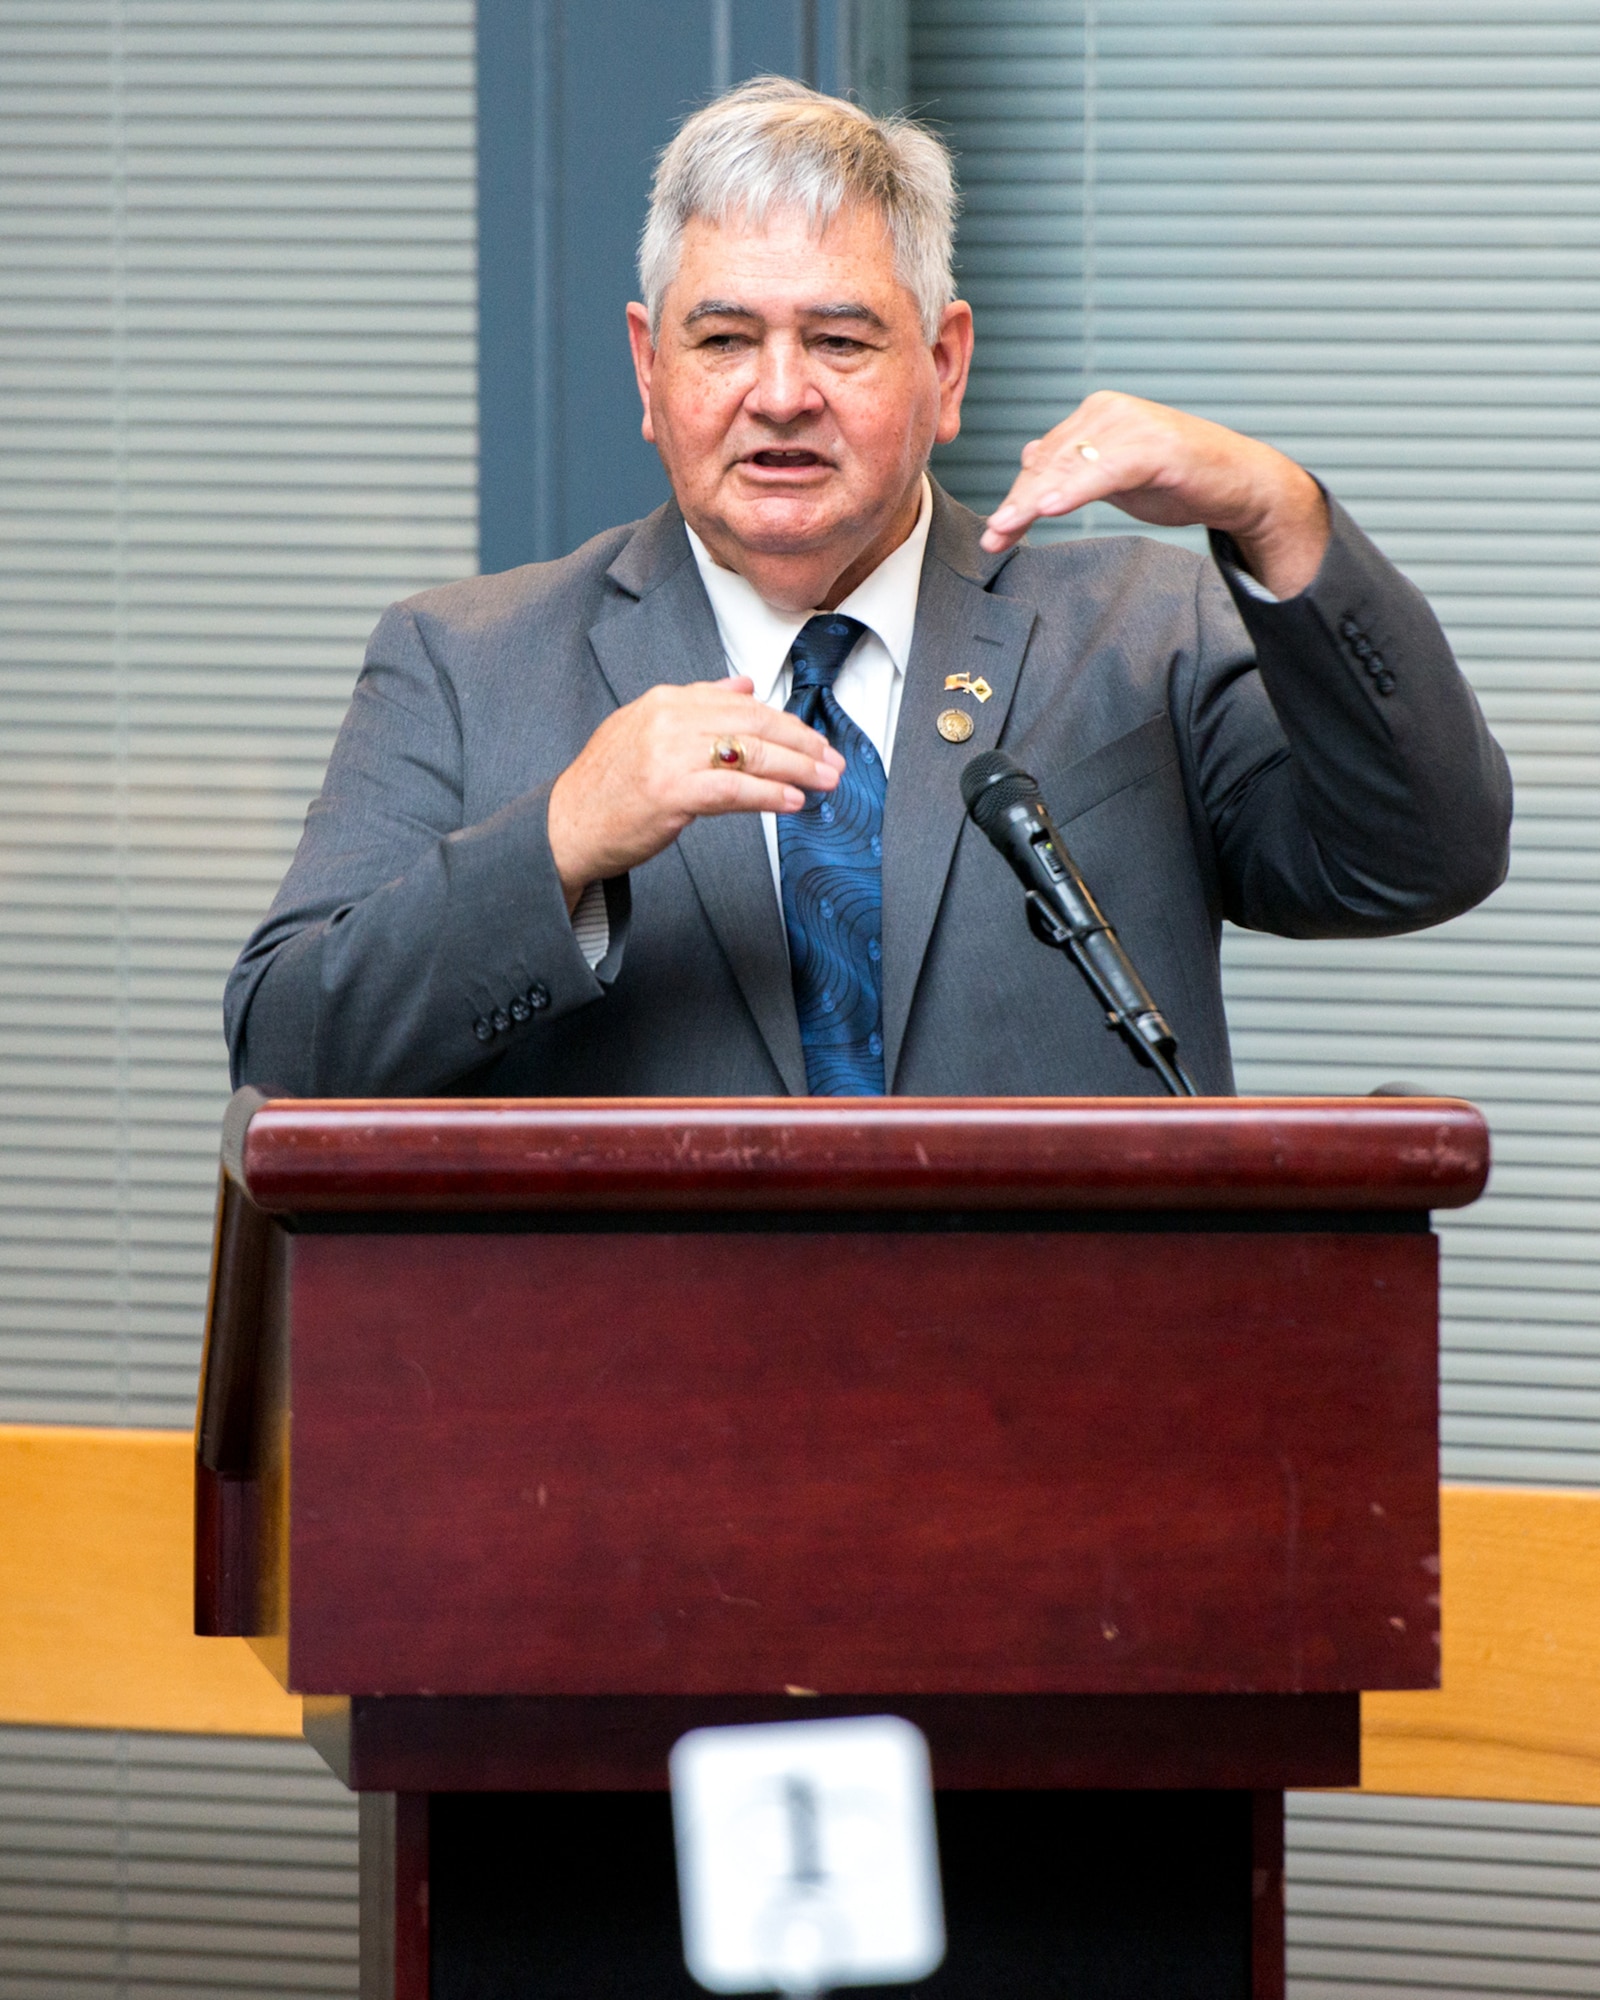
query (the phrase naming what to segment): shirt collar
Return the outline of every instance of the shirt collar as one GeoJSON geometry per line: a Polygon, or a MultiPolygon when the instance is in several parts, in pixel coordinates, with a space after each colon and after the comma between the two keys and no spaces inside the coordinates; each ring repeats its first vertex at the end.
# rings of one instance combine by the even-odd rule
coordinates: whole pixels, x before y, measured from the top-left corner
{"type": "MultiPolygon", "coordinates": [[[[757,699],[773,700],[794,639],[813,612],[794,613],[770,605],[742,575],[718,565],[701,539],[686,522],[686,531],[731,667],[752,679],[757,699]]],[[[879,638],[899,675],[906,671],[914,631],[922,567],[932,516],[931,481],[923,474],[918,518],[909,536],[837,607],[840,613],[857,618],[879,638]]]]}

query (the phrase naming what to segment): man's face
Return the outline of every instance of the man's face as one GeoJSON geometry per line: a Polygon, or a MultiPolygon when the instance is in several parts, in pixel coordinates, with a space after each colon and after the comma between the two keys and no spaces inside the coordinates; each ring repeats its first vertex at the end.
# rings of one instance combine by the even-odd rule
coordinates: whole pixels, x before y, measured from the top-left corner
{"type": "Polygon", "coordinates": [[[822,585],[882,558],[906,534],[915,518],[918,479],[933,443],[956,436],[971,344],[970,311],[953,305],[932,348],[924,338],[915,302],[896,276],[890,238],[876,213],[855,207],[841,212],[819,238],[796,211],[780,212],[762,229],[692,220],[684,233],[679,270],[664,299],[659,343],[652,343],[643,307],[629,307],[630,329],[645,411],[644,436],[657,445],[683,512],[719,561],[748,575],[765,596],[800,607],[823,602],[822,585]]]}

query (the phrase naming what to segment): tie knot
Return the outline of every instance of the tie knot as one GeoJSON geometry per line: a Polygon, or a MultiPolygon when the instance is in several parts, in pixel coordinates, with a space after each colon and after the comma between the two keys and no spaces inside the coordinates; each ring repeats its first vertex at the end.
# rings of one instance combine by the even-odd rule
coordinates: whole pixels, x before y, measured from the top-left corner
{"type": "Polygon", "coordinates": [[[817,615],[808,620],[794,640],[791,652],[793,689],[830,688],[846,658],[866,628],[860,620],[837,613],[817,615]]]}

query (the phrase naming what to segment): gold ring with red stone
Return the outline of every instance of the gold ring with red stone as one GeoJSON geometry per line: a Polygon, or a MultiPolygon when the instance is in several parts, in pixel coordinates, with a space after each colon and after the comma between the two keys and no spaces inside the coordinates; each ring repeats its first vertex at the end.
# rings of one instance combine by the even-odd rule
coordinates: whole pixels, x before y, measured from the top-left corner
{"type": "Polygon", "coordinates": [[[710,754],[710,763],[714,769],[745,770],[747,763],[747,754],[745,745],[739,737],[725,736],[714,740],[710,754]]]}

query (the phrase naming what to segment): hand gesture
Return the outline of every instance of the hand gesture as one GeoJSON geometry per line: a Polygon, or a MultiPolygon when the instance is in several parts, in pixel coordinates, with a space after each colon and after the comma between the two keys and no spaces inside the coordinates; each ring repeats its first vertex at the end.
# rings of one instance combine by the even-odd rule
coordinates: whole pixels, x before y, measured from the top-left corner
{"type": "Polygon", "coordinates": [[[548,812],[549,844],[571,910],[589,883],[624,873],[667,847],[697,816],[733,812],[796,812],[804,806],[806,793],[835,790],[845,761],[823,736],[796,717],[755,699],[750,678],[732,677],[713,682],[659,686],[608,716],[552,788],[548,812]]]}
{"type": "Polygon", "coordinates": [[[1310,474],[1274,448],[1206,420],[1119,392],[1095,391],[1067,420],[1024,448],[1021,473],[990,520],[982,542],[993,552],[1011,547],[1039,518],[1066,515],[1096,500],[1107,500],[1140,521],[1167,526],[1200,524],[1232,535],[1250,571],[1278,597],[1297,595],[1315,576],[1327,544],[1329,525],[1325,499],[1310,474]]]}

